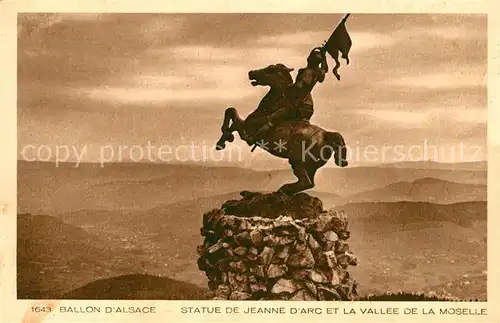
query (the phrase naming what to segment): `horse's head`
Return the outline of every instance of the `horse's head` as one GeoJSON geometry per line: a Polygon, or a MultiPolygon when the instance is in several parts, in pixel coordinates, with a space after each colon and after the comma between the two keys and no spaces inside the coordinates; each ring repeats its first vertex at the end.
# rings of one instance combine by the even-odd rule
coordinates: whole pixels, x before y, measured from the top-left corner
{"type": "Polygon", "coordinates": [[[249,71],[248,75],[252,85],[255,86],[259,85],[264,86],[269,86],[272,88],[276,87],[285,88],[293,84],[293,80],[290,73],[294,68],[289,68],[282,64],[278,64],[274,65],[270,65],[262,69],[254,70],[249,71]]]}

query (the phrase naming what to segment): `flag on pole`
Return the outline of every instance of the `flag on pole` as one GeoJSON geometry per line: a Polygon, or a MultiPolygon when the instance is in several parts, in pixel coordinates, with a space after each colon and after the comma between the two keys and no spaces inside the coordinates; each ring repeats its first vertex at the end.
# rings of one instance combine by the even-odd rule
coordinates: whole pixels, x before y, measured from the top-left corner
{"type": "Polygon", "coordinates": [[[342,58],[346,59],[346,64],[349,65],[349,58],[348,54],[352,44],[352,41],[348,33],[345,25],[346,21],[350,14],[347,14],[336,28],[328,40],[324,45],[325,49],[335,61],[335,66],[332,71],[338,80],[340,80],[340,75],[338,74],[338,70],[340,66],[339,57],[339,51],[342,55],[342,58]]]}

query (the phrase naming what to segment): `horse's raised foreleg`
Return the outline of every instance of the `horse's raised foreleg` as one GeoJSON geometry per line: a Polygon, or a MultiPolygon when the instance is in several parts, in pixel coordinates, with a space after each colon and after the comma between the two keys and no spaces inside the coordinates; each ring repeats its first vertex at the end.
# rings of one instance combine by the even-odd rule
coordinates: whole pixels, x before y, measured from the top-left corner
{"type": "Polygon", "coordinates": [[[289,162],[292,166],[293,171],[294,175],[298,178],[298,182],[283,185],[279,190],[279,191],[288,195],[292,195],[301,191],[315,187],[313,181],[316,170],[308,169],[307,165],[303,163],[297,163],[289,162]]]}
{"type": "Polygon", "coordinates": [[[243,120],[239,116],[235,108],[232,107],[225,110],[223,123],[221,129],[222,134],[216,145],[216,150],[221,150],[225,148],[227,141],[231,142],[234,141],[234,136],[231,132],[237,131],[241,135],[240,129],[244,128],[243,127],[243,120]]]}
{"type": "Polygon", "coordinates": [[[223,134],[228,132],[230,127],[231,122],[234,115],[238,115],[236,109],[232,107],[226,109],[224,115],[224,119],[221,128],[221,130],[223,134]]]}

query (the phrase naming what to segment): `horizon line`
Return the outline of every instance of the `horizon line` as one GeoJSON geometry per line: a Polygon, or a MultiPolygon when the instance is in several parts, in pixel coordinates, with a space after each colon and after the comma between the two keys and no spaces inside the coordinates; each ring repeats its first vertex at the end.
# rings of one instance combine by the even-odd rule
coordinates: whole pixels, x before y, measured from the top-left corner
{"type": "MultiPolygon", "coordinates": [[[[124,165],[128,164],[164,165],[184,165],[204,167],[229,167],[245,169],[260,170],[262,168],[254,168],[250,166],[246,166],[229,162],[210,163],[202,162],[164,162],[136,161],[128,160],[126,161],[111,161],[104,164],[105,165],[115,165],[120,164],[124,165]]],[[[455,165],[488,163],[487,159],[485,160],[454,162],[429,160],[420,160],[414,161],[410,160],[373,163],[369,163],[358,165],[353,165],[348,168],[371,167],[379,167],[388,165],[407,164],[430,164],[455,165]]],[[[75,161],[70,161],[32,160],[30,161],[22,159],[17,159],[17,162],[34,163],[61,164],[73,164],[78,163],[75,161]]],[[[97,161],[81,161],[77,164],[94,165],[101,165],[101,162],[97,161]]],[[[284,166],[280,168],[273,168],[266,171],[287,169],[290,167],[284,166]]],[[[325,168],[337,168],[339,167],[325,165],[325,168]]]]}

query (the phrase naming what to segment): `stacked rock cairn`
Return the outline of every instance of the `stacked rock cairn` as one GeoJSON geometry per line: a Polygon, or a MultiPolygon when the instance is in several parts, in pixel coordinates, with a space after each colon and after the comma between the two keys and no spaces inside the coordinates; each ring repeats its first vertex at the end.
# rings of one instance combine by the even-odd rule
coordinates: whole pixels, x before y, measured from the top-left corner
{"type": "Polygon", "coordinates": [[[238,201],[229,201],[220,209],[215,209],[204,214],[201,231],[204,241],[198,248],[198,267],[206,274],[213,299],[225,300],[352,300],[357,297],[357,282],[348,274],[348,265],[357,266],[357,257],[351,252],[347,241],[350,236],[347,219],[343,211],[323,211],[321,201],[304,193],[298,196],[286,197],[269,194],[265,195],[244,195],[245,199],[238,201]]]}

